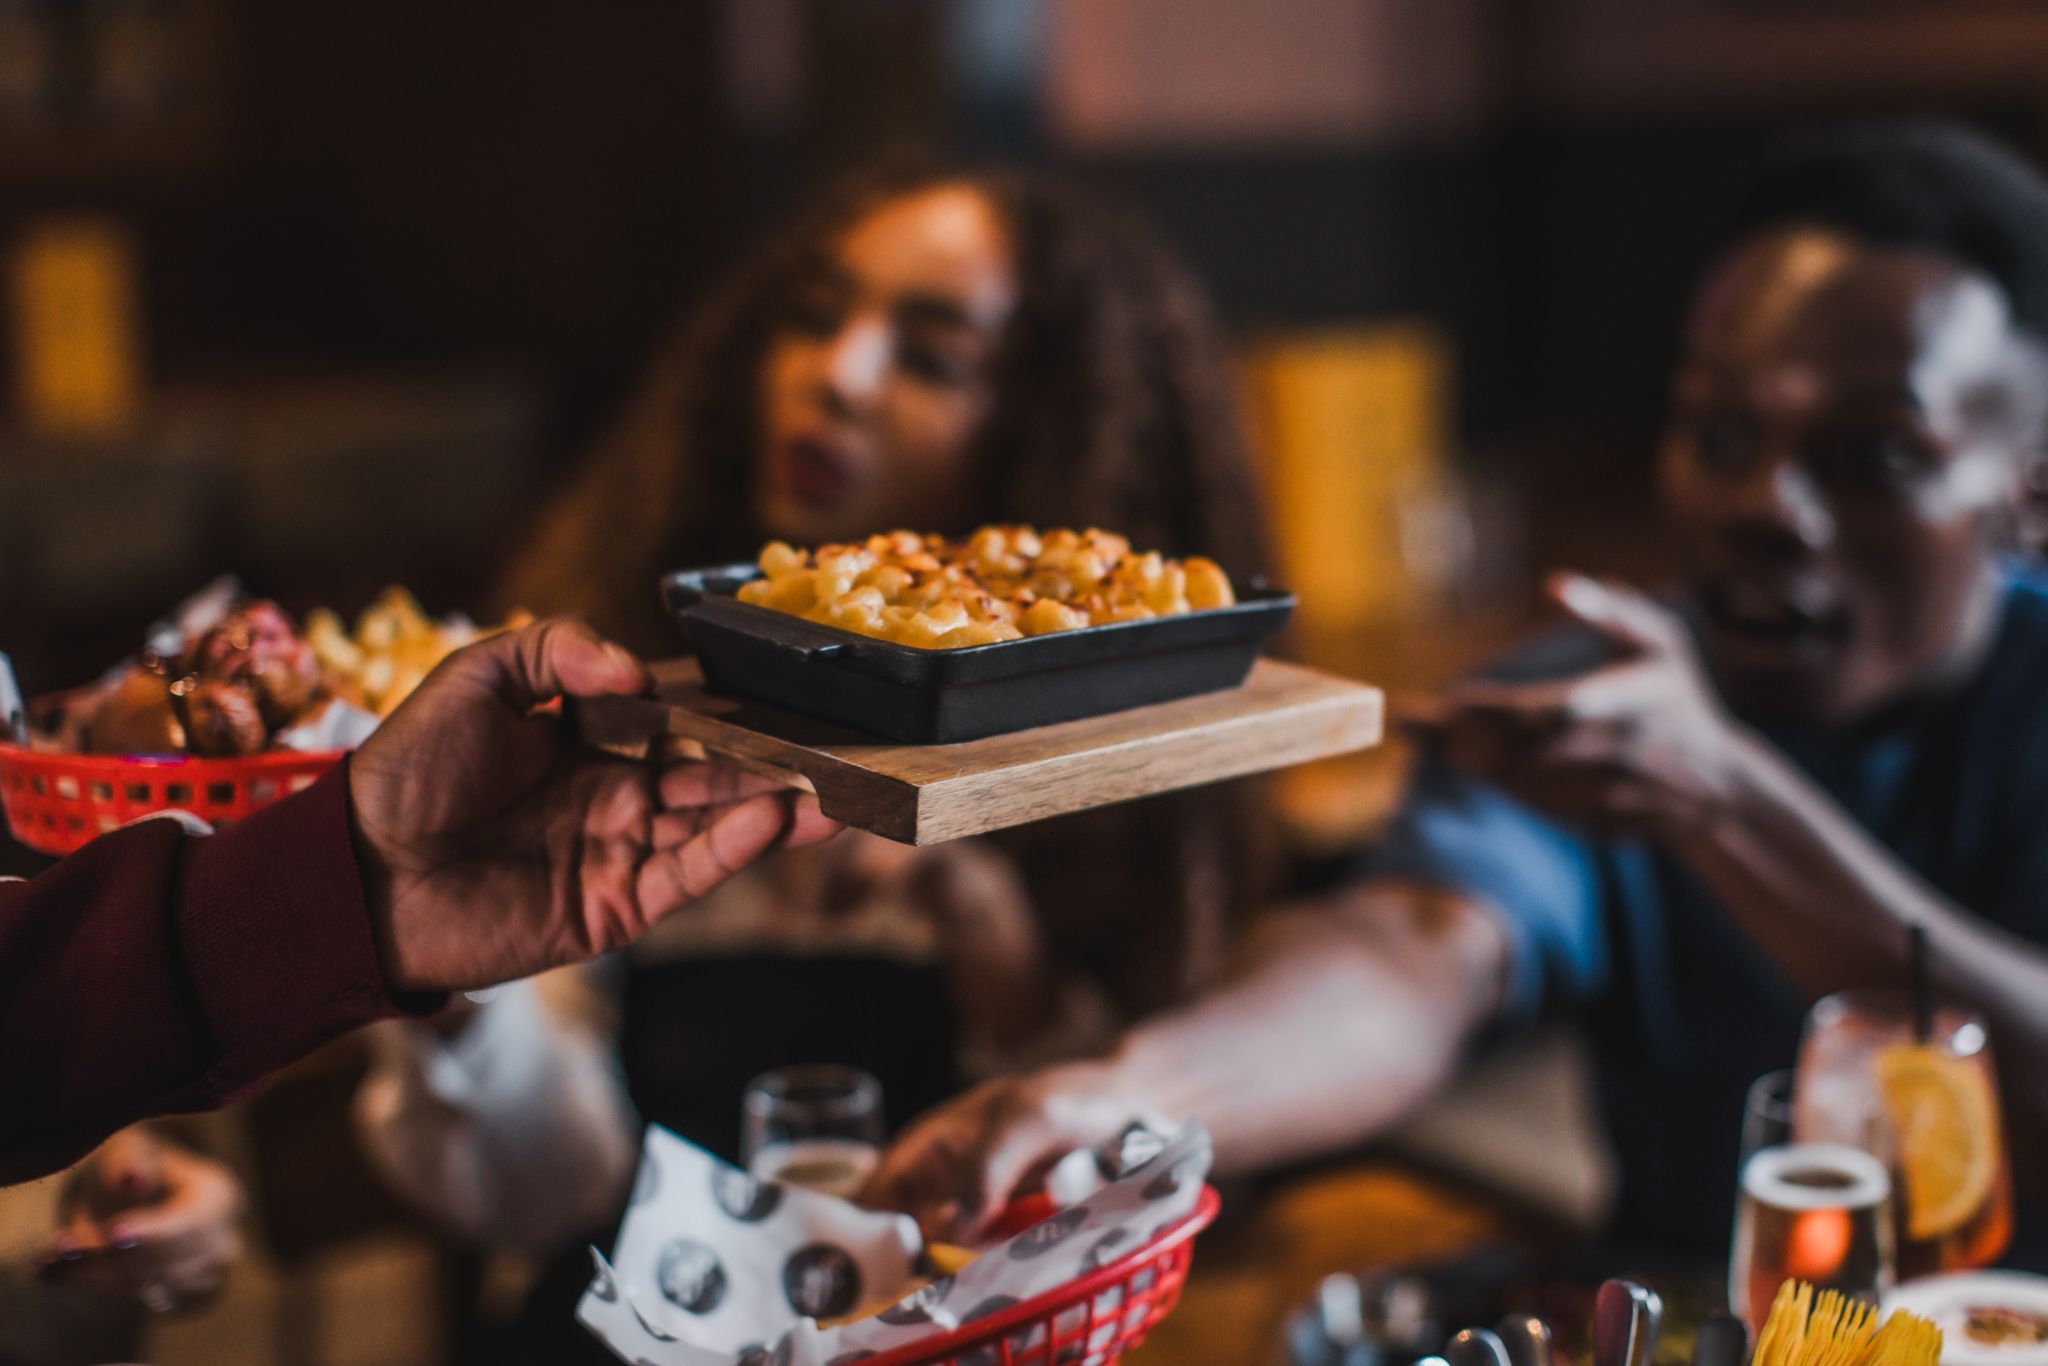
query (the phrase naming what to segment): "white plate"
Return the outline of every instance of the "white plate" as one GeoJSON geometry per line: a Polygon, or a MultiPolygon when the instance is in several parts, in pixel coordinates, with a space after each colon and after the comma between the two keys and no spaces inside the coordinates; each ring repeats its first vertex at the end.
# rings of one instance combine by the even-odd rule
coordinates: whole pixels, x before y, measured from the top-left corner
{"type": "Polygon", "coordinates": [[[1999,1347],[1974,1342],[1963,1334],[1964,1317],[1970,1309],[1981,1307],[2001,1308],[2048,1317],[2048,1277],[2004,1270],[1953,1274],[1916,1280],[1897,1287],[1883,1300],[1886,1312],[1901,1308],[1931,1319],[1943,1330],[1942,1366],[2048,1366],[2048,1343],[1999,1347]]]}

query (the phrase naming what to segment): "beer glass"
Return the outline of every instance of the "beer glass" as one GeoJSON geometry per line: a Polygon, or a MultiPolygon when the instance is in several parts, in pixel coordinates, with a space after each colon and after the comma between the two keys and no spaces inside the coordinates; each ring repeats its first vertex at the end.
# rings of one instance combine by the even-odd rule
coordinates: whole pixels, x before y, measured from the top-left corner
{"type": "Polygon", "coordinates": [[[1893,1282],[1894,1258],[1890,1175],[1883,1163],[1862,1148],[1848,1143],[1795,1141],[1793,1073],[1769,1073],[1752,1085],[1745,1108],[1738,1200],[1729,1276],[1730,1310],[1759,1332],[1780,1286],[1786,1279],[1800,1279],[1823,1289],[1833,1289],[1874,1305],[1893,1282]]]}
{"type": "Polygon", "coordinates": [[[753,1177],[806,1186],[849,1199],[860,1190],[878,1162],[883,1131],[881,1085],[873,1075],[855,1068],[828,1063],[778,1068],[753,1079],[743,1093],[742,1160],[753,1177]]]}

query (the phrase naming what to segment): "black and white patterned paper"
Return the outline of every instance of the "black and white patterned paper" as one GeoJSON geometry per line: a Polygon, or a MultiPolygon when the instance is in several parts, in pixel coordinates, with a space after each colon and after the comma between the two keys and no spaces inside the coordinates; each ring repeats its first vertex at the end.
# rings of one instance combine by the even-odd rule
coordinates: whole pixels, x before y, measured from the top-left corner
{"type": "MultiPolygon", "coordinates": [[[[649,1129],[634,1195],[611,1262],[592,1252],[598,1270],[578,1309],[579,1318],[624,1360],[643,1366],[839,1366],[1000,1313],[1132,1252],[1192,1214],[1210,1164],[1210,1138],[1197,1121],[1166,1140],[1123,1150],[1142,1159],[1094,1194],[983,1253],[957,1273],[911,1290],[880,1313],[828,1331],[801,1315],[838,1316],[912,1285],[919,1244],[913,1223],[902,1216],[879,1214],[809,1190],[757,1182],[657,1126],[649,1129]]],[[[1117,1335],[1123,1291],[1116,1287],[1097,1295],[1095,1338],[1063,1359],[1085,1366],[1117,1335]]],[[[1013,1355],[1044,1343],[1043,1323],[1019,1328],[1010,1344],[1013,1355]]],[[[1075,1305],[1059,1326],[1062,1336],[1077,1329],[1087,1310],[1075,1305]]]]}
{"type": "Polygon", "coordinates": [[[598,1259],[598,1273],[579,1305],[578,1317],[624,1359],[660,1366],[696,1366],[740,1362],[780,1366],[795,1358],[803,1334],[791,1334],[801,1315],[836,1316],[878,1301],[911,1281],[921,1246],[914,1222],[904,1216],[874,1212],[817,1192],[755,1179],[657,1125],[649,1127],[629,1208],[610,1260],[598,1259]]]}

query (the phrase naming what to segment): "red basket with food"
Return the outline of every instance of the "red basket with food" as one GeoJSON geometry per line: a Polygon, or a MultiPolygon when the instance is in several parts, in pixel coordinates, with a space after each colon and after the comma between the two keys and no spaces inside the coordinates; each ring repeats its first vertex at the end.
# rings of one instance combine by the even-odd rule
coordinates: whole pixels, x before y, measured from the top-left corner
{"type": "Polygon", "coordinates": [[[179,624],[154,633],[151,649],[93,685],[39,699],[28,706],[22,736],[0,732],[0,806],[18,843],[57,856],[140,817],[181,810],[215,825],[236,821],[314,782],[356,744],[452,649],[485,633],[463,619],[433,620],[401,589],[388,590],[360,619],[352,634],[331,611],[310,613],[304,629],[271,601],[241,600],[230,585],[217,585],[179,610],[179,624]]]}
{"type": "MultiPolygon", "coordinates": [[[[863,1366],[1105,1366],[1139,1345],[1177,1303],[1190,1268],[1196,1236],[1215,1219],[1220,1201],[1213,1188],[1204,1187],[1194,1212],[1123,1257],[1035,1297],[968,1324],[861,1359],[863,1366]]],[[[1006,1220],[1004,1232],[1014,1232],[1033,1221],[1006,1220]]]]}

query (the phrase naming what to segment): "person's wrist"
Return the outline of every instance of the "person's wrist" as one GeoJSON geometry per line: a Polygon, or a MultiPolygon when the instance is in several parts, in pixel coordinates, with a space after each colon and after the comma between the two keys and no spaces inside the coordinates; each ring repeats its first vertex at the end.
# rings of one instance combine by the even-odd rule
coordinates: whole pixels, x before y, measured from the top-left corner
{"type": "Polygon", "coordinates": [[[366,800],[365,781],[359,755],[353,755],[346,759],[351,842],[378,959],[387,980],[394,988],[401,989],[391,913],[393,882],[389,861],[365,819],[366,800]]]}
{"type": "Polygon", "coordinates": [[[1742,831],[1755,828],[1758,822],[1768,820],[1777,803],[1781,787],[1778,756],[1771,746],[1745,724],[1727,719],[1714,750],[1716,760],[1701,808],[1689,819],[1677,822],[1668,837],[1673,852],[1688,861],[1710,860],[1742,831]]]}
{"type": "Polygon", "coordinates": [[[1129,1032],[1101,1057],[1068,1064],[1077,1071],[1079,1081],[1091,1094],[1113,1099],[1134,1115],[1157,1115],[1177,1121],[1187,1116],[1183,1098],[1174,1095],[1170,1080],[1175,1072],[1163,1055],[1165,1050],[1142,1030],[1129,1032]]]}
{"type": "Polygon", "coordinates": [[[357,754],[346,759],[350,838],[375,952],[386,988],[396,997],[412,998],[401,1002],[409,1013],[431,1013],[445,999],[443,987],[419,980],[406,953],[396,914],[398,880],[391,857],[371,821],[366,821],[366,780],[357,754]]]}
{"type": "Polygon", "coordinates": [[[1728,760],[1725,772],[1725,787],[1718,817],[1725,820],[1746,823],[1768,814],[1778,802],[1783,761],[1771,745],[1747,726],[1731,721],[1728,725],[1728,760]]]}

